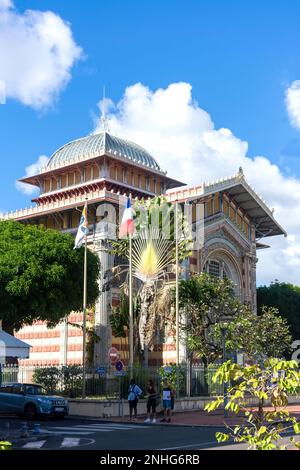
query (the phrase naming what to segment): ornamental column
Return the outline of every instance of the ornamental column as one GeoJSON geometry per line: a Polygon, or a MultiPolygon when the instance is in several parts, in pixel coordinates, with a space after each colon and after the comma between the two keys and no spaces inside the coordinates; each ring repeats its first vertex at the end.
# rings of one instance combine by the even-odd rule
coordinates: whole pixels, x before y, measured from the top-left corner
{"type": "Polygon", "coordinates": [[[257,260],[256,249],[256,239],[255,228],[253,225],[252,229],[251,250],[250,272],[250,287],[252,302],[252,306],[253,312],[257,313],[257,300],[256,279],[256,266],[258,259],[257,260]]]}
{"type": "Polygon", "coordinates": [[[109,222],[105,222],[105,223],[101,230],[95,235],[94,248],[99,258],[100,264],[99,290],[100,294],[95,306],[95,320],[94,327],[96,335],[101,339],[94,344],[94,366],[104,365],[108,365],[108,351],[111,345],[111,329],[109,320],[111,301],[111,292],[109,282],[109,275],[112,264],[113,257],[109,252],[109,222]]]}

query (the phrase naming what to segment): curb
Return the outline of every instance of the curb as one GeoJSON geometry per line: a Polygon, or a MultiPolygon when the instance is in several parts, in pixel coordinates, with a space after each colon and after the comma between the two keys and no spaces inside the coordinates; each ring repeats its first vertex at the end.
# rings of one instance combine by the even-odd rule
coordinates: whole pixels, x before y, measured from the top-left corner
{"type": "Polygon", "coordinates": [[[203,428],[201,427],[218,428],[225,428],[225,423],[215,424],[199,424],[177,423],[172,422],[170,423],[164,423],[158,422],[155,424],[140,422],[119,421],[106,419],[102,418],[97,418],[82,416],[75,416],[73,415],[68,417],[75,420],[80,419],[87,421],[96,421],[103,424],[107,423],[118,424],[129,424],[133,426],[137,426],[144,425],[149,427],[156,427],[160,426],[171,427],[198,427],[203,428]]]}

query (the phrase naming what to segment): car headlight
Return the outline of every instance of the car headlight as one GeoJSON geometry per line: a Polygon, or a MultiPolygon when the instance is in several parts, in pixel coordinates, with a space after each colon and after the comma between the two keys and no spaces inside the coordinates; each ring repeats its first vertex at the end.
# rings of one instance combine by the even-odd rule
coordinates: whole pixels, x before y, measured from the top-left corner
{"type": "Polygon", "coordinates": [[[46,404],[50,404],[51,402],[50,400],[43,398],[37,398],[37,400],[41,403],[46,404]]]}

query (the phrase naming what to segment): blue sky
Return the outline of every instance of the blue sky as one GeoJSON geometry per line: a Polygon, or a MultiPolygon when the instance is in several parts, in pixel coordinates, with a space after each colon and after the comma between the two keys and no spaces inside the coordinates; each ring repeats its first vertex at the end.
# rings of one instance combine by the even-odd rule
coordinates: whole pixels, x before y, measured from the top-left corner
{"type": "MultiPolygon", "coordinates": [[[[102,94],[102,86],[106,86],[107,94],[116,104],[120,101],[127,87],[140,82],[154,93],[158,88],[166,89],[171,83],[186,82],[192,86],[192,98],[208,113],[216,128],[228,128],[236,138],[248,142],[248,156],[262,155],[279,166],[283,178],[295,176],[297,185],[300,177],[299,159],[300,151],[300,131],[291,125],[285,102],[285,94],[288,87],[300,77],[300,2],[296,0],[281,1],[197,0],[154,0],[150,1],[120,0],[63,0],[14,0],[15,14],[22,15],[26,9],[37,11],[51,11],[70,24],[74,42],[82,48],[81,58],[69,67],[70,76],[66,85],[48,105],[39,107],[24,104],[23,100],[8,97],[6,105],[0,105],[1,143],[0,155],[2,166],[0,192],[1,197],[0,210],[4,211],[23,207],[30,204],[30,197],[15,189],[15,180],[25,174],[25,167],[35,162],[41,154],[50,156],[53,151],[68,141],[89,134],[94,128],[93,116],[99,113],[97,106],[102,94]]],[[[8,42],[2,45],[12,62],[20,60],[8,42]]],[[[293,226],[292,234],[298,238],[298,231],[293,226]]],[[[274,195],[274,205],[281,197],[274,195]]],[[[271,189],[265,196],[273,198],[271,189]]],[[[38,62],[41,57],[37,54],[34,60],[38,62]]],[[[263,183],[259,189],[263,192],[263,183]]]]}
{"type": "Polygon", "coordinates": [[[14,180],[24,174],[25,167],[35,161],[40,154],[50,155],[55,149],[69,140],[90,133],[92,126],[91,111],[97,112],[96,103],[100,99],[104,83],[110,97],[118,102],[127,86],[141,81],[152,89],[167,86],[170,82],[187,81],[193,85],[193,96],[211,115],[216,127],[228,126],[239,138],[249,141],[249,153],[267,155],[272,161],[283,162],[299,175],[299,161],[297,156],[286,154],[300,151],[300,142],[298,132],[290,127],[284,104],[284,92],[287,85],[300,76],[300,63],[299,59],[300,31],[299,27],[300,5],[298,1],[209,1],[143,1],[123,0],[91,1],[21,0],[14,2],[20,13],[29,8],[35,10],[51,10],[70,22],[75,40],[84,50],[85,58],[76,64],[72,72],[72,79],[51,109],[39,112],[12,100],[0,107],[2,176],[1,181],[1,209],[6,210],[22,207],[29,199],[15,189],[14,180]]]}

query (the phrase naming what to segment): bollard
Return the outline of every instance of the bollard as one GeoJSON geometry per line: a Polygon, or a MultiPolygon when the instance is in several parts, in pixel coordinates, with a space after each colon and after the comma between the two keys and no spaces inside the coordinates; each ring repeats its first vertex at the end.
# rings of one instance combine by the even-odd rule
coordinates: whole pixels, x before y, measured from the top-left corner
{"type": "Polygon", "coordinates": [[[36,435],[42,434],[41,433],[41,431],[40,424],[36,423],[37,424],[34,424],[33,434],[36,435]]]}
{"type": "Polygon", "coordinates": [[[27,437],[29,436],[28,427],[26,422],[25,422],[21,424],[23,425],[22,426],[20,430],[20,437],[27,437]]]}

